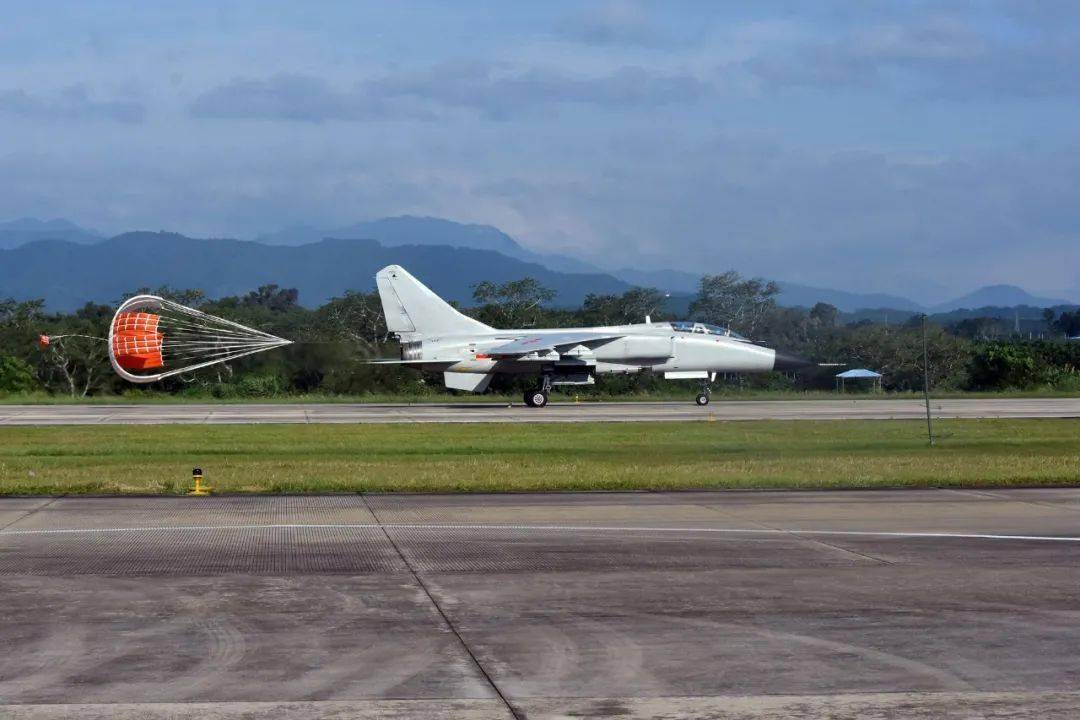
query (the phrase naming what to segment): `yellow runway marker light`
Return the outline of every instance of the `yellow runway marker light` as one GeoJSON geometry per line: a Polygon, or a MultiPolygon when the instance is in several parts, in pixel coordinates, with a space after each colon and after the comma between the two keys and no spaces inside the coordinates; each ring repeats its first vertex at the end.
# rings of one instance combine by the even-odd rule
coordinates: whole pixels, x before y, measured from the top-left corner
{"type": "Polygon", "coordinates": [[[211,487],[202,485],[203,475],[201,468],[194,468],[192,472],[194,487],[186,494],[194,496],[202,496],[209,495],[213,491],[211,487]]]}

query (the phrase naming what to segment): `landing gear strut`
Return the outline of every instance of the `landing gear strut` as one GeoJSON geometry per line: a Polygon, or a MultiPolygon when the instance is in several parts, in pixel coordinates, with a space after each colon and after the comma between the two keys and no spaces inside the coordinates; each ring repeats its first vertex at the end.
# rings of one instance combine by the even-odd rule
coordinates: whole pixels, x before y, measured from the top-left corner
{"type": "Polygon", "coordinates": [[[709,380],[705,380],[702,384],[702,391],[696,396],[695,401],[698,406],[705,406],[709,404],[711,396],[711,385],[709,380]]]}
{"type": "Polygon", "coordinates": [[[527,406],[540,408],[547,405],[552,385],[550,375],[544,374],[540,387],[533,390],[529,390],[524,393],[524,401],[527,406]]]}

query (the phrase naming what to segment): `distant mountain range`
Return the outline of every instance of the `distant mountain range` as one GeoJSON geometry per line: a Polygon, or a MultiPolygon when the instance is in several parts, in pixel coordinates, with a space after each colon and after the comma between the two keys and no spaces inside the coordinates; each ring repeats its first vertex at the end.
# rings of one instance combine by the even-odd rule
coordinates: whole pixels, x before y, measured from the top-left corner
{"type": "Polygon", "coordinates": [[[93,243],[101,241],[104,237],[95,231],[84,229],[66,220],[56,219],[45,221],[34,218],[23,218],[12,221],[0,223],[0,250],[15,248],[28,243],[43,240],[63,240],[76,243],[93,243]]]}
{"type": "Polygon", "coordinates": [[[617,294],[631,288],[629,284],[607,275],[560,273],[489,250],[435,246],[407,245],[389,248],[373,240],[325,240],[302,246],[269,246],[251,241],[195,239],[172,233],[133,232],[87,246],[65,241],[38,241],[13,249],[0,251],[0,297],[45,298],[50,309],[71,310],[89,301],[112,303],[142,287],[200,288],[211,297],[242,294],[267,283],[299,289],[301,304],[314,307],[347,290],[373,291],[375,272],[389,264],[401,264],[446,299],[468,304],[472,302],[472,285],[485,280],[503,282],[530,276],[557,292],[559,305],[579,305],[588,293],[617,294]]]}
{"type": "MultiPolygon", "coordinates": [[[[511,237],[493,226],[458,223],[439,218],[400,216],[326,229],[300,225],[260,236],[254,241],[195,239],[172,233],[131,232],[109,239],[62,219],[46,221],[28,218],[0,224],[0,297],[45,298],[52,309],[72,309],[89,300],[109,303],[138,288],[168,285],[178,288],[199,287],[212,297],[244,293],[266,282],[299,289],[302,303],[314,306],[348,289],[371,290],[375,271],[388,263],[403,264],[446,298],[467,304],[472,300],[471,285],[482,280],[503,281],[529,276],[556,290],[559,305],[578,305],[587,294],[621,293],[633,285],[655,287],[672,293],[672,307],[686,308],[701,276],[680,270],[623,268],[606,272],[586,262],[563,255],[537,253],[522,247],[511,237]]],[[[1067,299],[1035,296],[1018,287],[1003,284],[984,287],[947,303],[926,307],[908,298],[887,294],[850,292],[781,281],[781,305],[809,307],[818,302],[827,302],[848,313],[870,308],[897,313],[946,312],[962,308],[1072,305],[1067,299]]]]}
{"type": "Polygon", "coordinates": [[[992,285],[986,286],[948,302],[933,306],[930,310],[934,312],[947,312],[958,309],[969,309],[987,307],[1007,307],[1022,306],[1049,307],[1073,304],[1067,299],[1036,296],[1019,287],[1011,285],[992,285]]]}
{"type": "Polygon", "coordinates": [[[598,267],[577,259],[557,254],[540,254],[525,249],[507,234],[492,226],[459,223],[440,218],[411,216],[398,216],[357,223],[342,227],[322,230],[309,226],[294,226],[281,231],[255,237],[257,242],[274,245],[302,245],[328,238],[345,239],[375,239],[388,248],[406,245],[438,245],[494,251],[512,258],[542,265],[557,272],[578,273],[603,273],[598,267]]]}

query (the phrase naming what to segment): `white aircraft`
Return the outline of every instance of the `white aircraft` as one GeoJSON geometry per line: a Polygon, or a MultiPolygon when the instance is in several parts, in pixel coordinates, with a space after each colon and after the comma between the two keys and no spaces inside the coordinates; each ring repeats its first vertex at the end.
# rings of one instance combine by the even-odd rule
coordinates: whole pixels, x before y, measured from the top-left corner
{"type": "Polygon", "coordinates": [[[446,388],[483,393],[497,373],[536,375],[539,381],[536,389],[525,392],[524,402],[533,408],[546,406],[552,386],[593,384],[598,373],[625,374],[652,371],[674,380],[701,379],[703,388],[695,400],[699,406],[709,404],[711,382],[718,373],[792,371],[815,363],[761,346],[725,328],[694,322],[651,322],[647,316],[643,324],[569,329],[495,329],[460,313],[400,266],[390,265],[377,272],[376,281],[388,328],[401,341],[401,359],[374,362],[401,364],[443,373],[446,388]]]}

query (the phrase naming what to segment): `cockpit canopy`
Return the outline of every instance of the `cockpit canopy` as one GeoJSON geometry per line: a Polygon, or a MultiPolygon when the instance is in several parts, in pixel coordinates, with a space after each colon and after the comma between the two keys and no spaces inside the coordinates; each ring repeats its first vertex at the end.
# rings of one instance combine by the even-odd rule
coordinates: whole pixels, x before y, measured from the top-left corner
{"type": "Polygon", "coordinates": [[[726,328],[709,324],[687,321],[676,321],[671,323],[671,327],[675,332],[725,336],[737,340],[747,341],[747,338],[726,328]]]}

